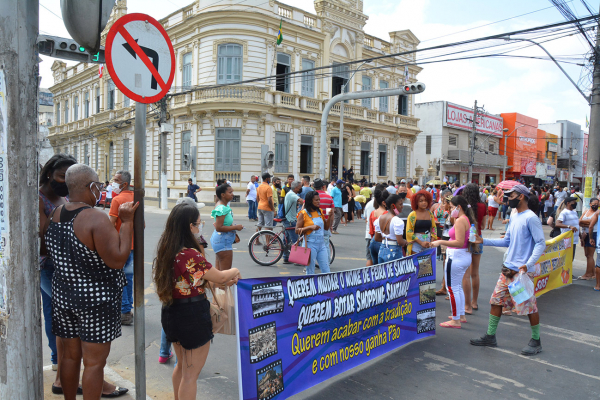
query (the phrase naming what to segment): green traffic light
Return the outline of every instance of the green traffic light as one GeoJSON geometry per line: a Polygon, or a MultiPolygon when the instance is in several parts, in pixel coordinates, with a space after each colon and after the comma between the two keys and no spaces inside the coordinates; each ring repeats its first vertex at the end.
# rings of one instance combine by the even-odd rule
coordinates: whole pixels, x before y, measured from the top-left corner
{"type": "Polygon", "coordinates": [[[82,46],[80,46],[79,49],[80,52],[85,52],[85,48],[82,46]]]}

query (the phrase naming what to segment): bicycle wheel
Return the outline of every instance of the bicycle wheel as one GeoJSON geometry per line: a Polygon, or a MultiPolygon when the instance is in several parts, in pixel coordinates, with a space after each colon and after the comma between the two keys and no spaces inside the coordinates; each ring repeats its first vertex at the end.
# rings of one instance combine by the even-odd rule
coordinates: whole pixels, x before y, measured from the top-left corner
{"type": "Polygon", "coordinates": [[[251,258],[257,263],[264,266],[269,266],[278,262],[284,254],[284,246],[280,237],[272,231],[263,230],[256,233],[250,238],[248,246],[251,258]]]}
{"type": "Polygon", "coordinates": [[[332,264],[335,258],[335,248],[330,238],[329,242],[330,258],[329,263],[330,261],[330,265],[332,264]]]}

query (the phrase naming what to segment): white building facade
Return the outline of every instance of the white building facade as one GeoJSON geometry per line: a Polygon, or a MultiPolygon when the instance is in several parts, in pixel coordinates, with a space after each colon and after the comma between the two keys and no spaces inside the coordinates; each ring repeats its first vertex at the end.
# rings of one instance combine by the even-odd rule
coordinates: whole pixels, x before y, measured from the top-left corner
{"type": "MultiPolygon", "coordinates": [[[[473,108],[462,106],[445,101],[436,101],[415,104],[415,116],[420,120],[419,124],[421,131],[415,144],[415,152],[414,156],[417,168],[423,170],[423,176],[420,183],[424,183],[436,176],[449,183],[457,181],[461,184],[467,183],[470,158],[470,151],[472,131],[473,108]]],[[[502,176],[502,168],[504,164],[504,156],[499,155],[499,144],[502,136],[503,122],[502,116],[486,114],[478,116],[472,182],[477,183],[498,183],[502,176]]]]}
{"type": "Polygon", "coordinates": [[[557,169],[556,179],[560,182],[565,184],[569,180],[572,184],[581,185],[584,173],[584,158],[586,155],[584,151],[586,144],[585,133],[579,124],[565,120],[560,120],[552,123],[539,124],[539,128],[547,132],[558,136],[557,169]],[[569,149],[574,150],[571,156],[571,179],[568,178],[569,164],[569,149]]]}
{"type": "MultiPolygon", "coordinates": [[[[188,177],[193,176],[189,160],[191,150],[196,149],[195,176],[200,186],[213,189],[217,178],[229,179],[243,202],[246,184],[252,175],[261,175],[261,145],[267,145],[275,154],[275,166],[271,173],[284,178],[289,174],[314,177],[318,175],[320,147],[327,146],[330,155],[326,166],[337,165],[339,141],[339,104],[330,113],[325,144],[320,139],[320,120],[324,105],[346,85],[348,91],[397,87],[404,84],[406,74],[409,82],[416,82],[421,68],[414,64],[414,54],[380,59],[365,65],[349,80],[357,65],[335,66],[345,62],[415,49],[420,41],[408,30],[391,32],[389,42],[365,34],[363,29],[368,17],[362,11],[362,1],[325,0],[315,2],[316,15],[275,1],[250,0],[242,3],[233,0],[209,1],[199,0],[158,21],[166,28],[175,49],[176,73],[168,104],[168,122],[173,124],[175,132],[168,135],[167,174],[170,198],[185,195],[188,177]],[[235,82],[304,70],[308,72],[280,78],[240,84],[235,82]],[[276,37],[282,20],[283,43],[276,45],[276,37]],[[324,70],[309,71],[323,66],[334,66],[324,70]]],[[[98,66],[81,64],[69,68],[58,60],[53,66],[55,84],[51,89],[54,94],[55,126],[50,129],[50,139],[56,151],[67,152],[93,167],[102,179],[110,179],[117,169],[133,169],[133,131],[134,103],[118,91],[105,68],[102,78],[98,78],[98,66]]],[[[355,177],[365,176],[372,181],[396,180],[414,174],[413,148],[419,129],[411,95],[351,101],[344,106],[344,165],[354,167],[355,177]]],[[[159,176],[159,130],[156,105],[148,106],[147,136],[146,191],[148,196],[157,196],[159,176]]],[[[108,26],[126,12],[126,1],[118,0],[108,26]]],[[[214,191],[201,191],[201,200],[211,201],[214,191]]]]}

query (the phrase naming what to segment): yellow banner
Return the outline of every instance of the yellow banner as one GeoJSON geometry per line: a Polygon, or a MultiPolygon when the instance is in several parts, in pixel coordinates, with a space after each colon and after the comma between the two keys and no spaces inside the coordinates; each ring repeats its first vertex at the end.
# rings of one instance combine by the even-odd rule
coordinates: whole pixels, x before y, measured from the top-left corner
{"type": "Polygon", "coordinates": [[[562,286],[572,283],[573,237],[573,231],[568,231],[556,237],[546,241],[546,250],[539,259],[535,267],[534,287],[536,298],[545,293],[562,286]]]}

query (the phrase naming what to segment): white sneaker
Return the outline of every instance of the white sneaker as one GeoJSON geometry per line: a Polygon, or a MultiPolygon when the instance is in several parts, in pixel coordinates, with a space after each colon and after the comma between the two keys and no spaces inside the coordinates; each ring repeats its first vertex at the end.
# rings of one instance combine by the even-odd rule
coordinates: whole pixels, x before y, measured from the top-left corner
{"type": "Polygon", "coordinates": [[[57,371],[58,367],[57,364],[52,364],[52,371],[57,371]]]}

